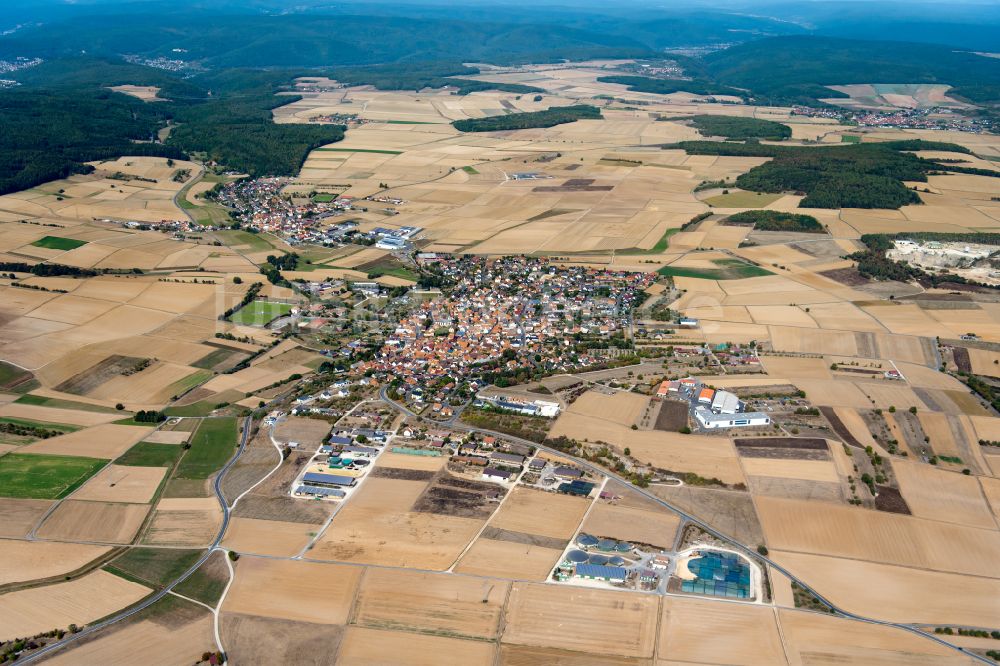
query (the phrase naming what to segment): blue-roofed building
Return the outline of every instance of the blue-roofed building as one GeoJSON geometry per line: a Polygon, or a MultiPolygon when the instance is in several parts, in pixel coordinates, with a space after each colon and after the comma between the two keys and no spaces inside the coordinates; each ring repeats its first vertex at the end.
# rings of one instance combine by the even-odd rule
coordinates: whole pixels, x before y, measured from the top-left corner
{"type": "Polygon", "coordinates": [[[305,474],[303,478],[303,484],[324,487],[352,487],[356,482],[356,478],[348,476],[311,472],[305,474]]]}
{"type": "Polygon", "coordinates": [[[338,436],[331,436],[329,440],[329,444],[343,446],[352,444],[352,439],[348,437],[338,436]]]}
{"type": "Polygon", "coordinates": [[[610,582],[625,582],[627,575],[627,570],[622,567],[595,565],[593,564],[577,564],[575,567],[575,575],[582,578],[596,580],[602,580],[610,582]]]}
{"type": "Polygon", "coordinates": [[[344,453],[350,453],[362,456],[371,457],[378,454],[378,449],[370,447],[353,445],[349,446],[343,446],[341,450],[344,453]]]}
{"type": "Polygon", "coordinates": [[[341,499],[346,497],[346,492],[336,488],[323,487],[312,485],[300,485],[295,490],[296,496],[309,495],[316,497],[329,497],[341,499]]]}
{"type": "Polygon", "coordinates": [[[595,484],[578,480],[561,483],[556,490],[561,493],[575,495],[583,497],[588,497],[595,486],[595,484]]]}

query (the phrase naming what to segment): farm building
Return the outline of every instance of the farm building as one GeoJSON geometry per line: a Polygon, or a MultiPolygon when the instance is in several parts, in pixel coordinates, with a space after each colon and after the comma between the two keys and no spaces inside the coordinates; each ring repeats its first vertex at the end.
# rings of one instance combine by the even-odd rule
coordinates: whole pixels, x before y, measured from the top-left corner
{"type": "Polygon", "coordinates": [[[505,482],[510,480],[514,473],[508,471],[489,467],[488,467],[483,470],[482,476],[484,480],[505,482]]]}
{"type": "Polygon", "coordinates": [[[688,328],[696,328],[698,325],[698,320],[694,318],[686,317],[681,317],[678,322],[681,327],[688,328]]]}
{"type": "Polygon", "coordinates": [[[717,390],[711,404],[711,411],[717,414],[735,414],[741,411],[741,404],[739,398],[734,394],[727,391],[717,390]]]}
{"type": "Polygon", "coordinates": [[[610,566],[605,566],[590,564],[576,564],[574,572],[577,577],[594,580],[603,580],[609,582],[617,582],[621,583],[625,582],[627,575],[626,569],[622,567],[610,566]]]}
{"type": "Polygon", "coordinates": [[[313,485],[299,485],[294,491],[296,496],[329,497],[341,499],[347,496],[345,491],[334,488],[324,487],[313,485]]]}
{"type": "Polygon", "coordinates": [[[698,403],[710,404],[713,402],[715,395],[715,390],[708,388],[702,388],[698,395],[698,403]]]}
{"type": "Polygon", "coordinates": [[[303,478],[303,484],[310,486],[333,488],[334,487],[351,487],[356,483],[356,479],[350,476],[329,474],[313,472],[307,472],[303,478]]]}
{"type": "Polygon", "coordinates": [[[555,468],[553,473],[557,478],[570,481],[581,478],[583,476],[583,472],[574,468],[565,466],[560,466],[555,468]]]}
{"type": "Polygon", "coordinates": [[[490,456],[491,461],[520,466],[524,464],[525,457],[520,455],[501,452],[493,452],[490,456]]]}
{"type": "Polygon", "coordinates": [[[656,394],[659,397],[664,397],[670,393],[675,393],[679,391],[680,387],[680,381],[674,380],[670,380],[666,381],[663,381],[658,388],[656,394]]]}
{"type": "Polygon", "coordinates": [[[595,484],[589,482],[585,482],[577,479],[573,481],[561,483],[556,490],[561,493],[575,495],[583,497],[588,497],[592,491],[595,484]]]}
{"type": "Polygon", "coordinates": [[[342,447],[341,452],[344,453],[351,453],[360,456],[371,457],[377,455],[378,449],[370,447],[351,445],[342,447]]]}
{"type": "Polygon", "coordinates": [[[545,460],[540,458],[533,458],[528,464],[529,469],[533,471],[539,471],[545,468],[546,464],[545,460]]]}
{"type": "Polygon", "coordinates": [[[695,411],[695,415],[702,427],[709,429],[739,427],[765,426],[771,423],[770,417],[767,414],[759,412],[753,412],[733,414],[715,414],[705,408],[700,408],[695,411]]]}

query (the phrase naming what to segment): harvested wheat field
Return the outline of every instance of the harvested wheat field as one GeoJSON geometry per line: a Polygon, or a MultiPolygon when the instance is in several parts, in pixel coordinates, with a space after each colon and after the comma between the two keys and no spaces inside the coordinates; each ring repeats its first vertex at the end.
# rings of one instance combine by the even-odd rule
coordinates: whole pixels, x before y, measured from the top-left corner
{"type": "Polygon", "coordinates": [[[263,653],[275,664],[294,664],[298,666],[325,666],[334,664],[344,629],[341,625],[319,624],[225,612],[220,615],[220,633],[231,662],[235,664],[255,663],[263,653]],[[323,649],[317,649],[317,645],[321,645],[323,649]]]}
{"type": "MultiPolygon", "coordinates": [[[[499,664],[503,666],[535,666],[542,663],[548,666],[651,666],[654,661],[607,655],[588,654],[558,649],[506,644],[501,644],[500,649],[500,659],[499,664]]],[[[668,662],[656,662],[666,666],[673,666],[668,662]]]]}
{"type": "Polygon", "coordinates": [[[611,504],[603,501],[598,501],[587,516],[580,531],[595,536],[651,545],[666,549],[672,546],[680,520],[679,516],[665,509],[659,510],[649,510],[611,504]]]}
{"type": "Polygon", "coordinates": [[[52,542],[0,540],[0,552],[4,553],[0,561],[0,585],[16,582],[30,581],[68,573],[79,568],[109,552],[111,547],[101,546],[52,542]]]}
{"type": "Polygon", "coordinates": [[[492,576],[517,580],[540,581],[546,580],[562,554],[561,550],[512,541],[503,541],[479,537],[455,566],[454,572],[482,576],[492,576]]]}
{"type": "Polygon", "coordinates": [[[411,508],[426,486],[426,482],[378,478],[368,478],[364,485],[339,512],[310,553],[310,558],[437,570],[448,569],[482,526],[482,521],[439,514],[413,512],[411,508]]]}
{"type": "Polygon", "coordinates": [[[55,628],[64,628],[71,624],[83,625],[111,614],[138,601],[151,592],[149,588],[124,579],[107,572],[99,570],[72,581],[13,592],[0,596],[0,640],[9,640],[15,637],[32,635],[55,628]]]}
{"type": "Polygon", "coordinates": [[[144,504],[130,504],[66,500],[61,503],[45,521],[37,531],[38,536],[45,539],[123,544],[129,543],[133,539],[149,510],[149,506],[144,504]]]}
{"type": "Polygon", "coordinates": [[[1000,532],[983,530],[907,516],[827,503],[763,497],[756,497],[756,506],[769,548],[796,552],[811,553],[942,571],[998,578],[1000,574],[995,565],[995,555],[1000,547],[1000,532]]]}
{"type": "Polygon", "coordinates": [[[904,497],[914,516],[987,529],[997,529],[997,523],[975,477],[944,470],[924,463],[894,460],[893,467],[904,497]]]}
{"type": "Polygon", "coordinates": [[[798,479],[817,482],[827,482],[836,483],[840,480],[834,462],[819,460],[805,460],[791,459],[743,457],[740,461],[747,476],[759,476],[798,479]]]}
{"type": "Polygon", "coordinates": [[[769,665],[786,663],[774,609],[767,606],[716,602],[694,598],[668,597],[663,600],[657,651],[659,658],[679,662],[723,664],[769,665]]]}
{"type": "Polygon", "coordinates": [[[179,618],[176,611],[168,616],[134,622],[106,633],[100,633],[92,640],[79,642],[47,659],[45,663],[57,666],[74,666],[78,664],[100,664],[104,666],[128,666],[137,662],[168,666],[188,666],[200,660],[203,653],[215,649],[212,615],[207,610],[189,603],[179,618]]]}
{"type": "Polygon", "coordinates": [[[620,391],[610,395],[593,391],[587,391],[569,406],[566,410],[566,414],[578,414],[609,421],[629,427],[636,423],[649,402],[648,396],[630,392],[620,391]]]}
{"type": "Polygon", "coordinates": [[[94,426],[120,419],[120,414],[57,408],[35,405],[15,403],[10,403],[0,407],[0,417],[17,418],[46,422],[82,426],[94,426]]]}
{"type": "Polygon", "coordinates": [[[109,459],[115,459],[151,432],[151,428],[139,426],[101,424],[94,427],[39,441],[21,448],[19,452],[77,456],[109,459]]]}
{"type": "Polygon", "coordinates": [[[1000,612],[1000,580],[930,571],[862,561],[772,550],[772,559],[809,583],[821,594],[843,609],[863,615],[899,622],[917,622],[987,626],[1000,612]]]}
{"type": "Polygon", "coordinates": [[[374,664],[409,666],[488,666],[494,663],[495,643],[447,637],[378,630],[353,626],[346,629],[337,658],[337,664],[349,666],[367,666],[374,664]]]}
{"type": "Polygon", "coordinates": [[[222,519],[222,511],[216,497],[182,498],[163,498],[158,502],[150,523],[144,534],[143,543],[154,545],[190,546],[195,547],[208,545],[213,541],[221,525],[222,519]]]}
{"type": "Polygon", "coordinates": [[[314,525],[306,523],[288,522],[240,517],[232,517],[223,540],[224,547],[241,552],[282,557],[290,557],[298,554],[321,529],[321,525],[314,525]]]}
{"type": "Polygon", "coordinates": [[[152,499],[168,470],[164,467],[142,467],[113,465],[105,467],[73,494],[73,499],[110,502],[147,503],[152,499]]]}
{"type": "Polygon", "coordinates": [[[397,453],[387,450],[380,455],[376,463],[377,467],[415,470],[430,471],[436,471],[443,468],[448,459],[444,456],[413,455],[397,453]]]}
{"type": "Polygon", "coordinates": [[[288,560],[277,560],[248,557],[241,558],[236,566],[236,575],[225,601],[223,611],[322,624],[346,624],[363,570],[357,567],[288,560]]]}
{"type": "Polygon", "coordinates": [[[497,636],[502,612],[509,586],[507,582],[471,577],[371,568],[365,573],[353,612],[353,623],[373,628],[389,629],[473,638],[492,639],[497,636]]]}
{"type": "Polygon", "coordinates": [[[564,494],[558,494],[517,486],[509,495],[503,505],[490,521],[489,527],[567,540],[575,534],[582,518],[590,506],[591,500],[564,494]]]}
{"type": "Polygon", "coordinates": [[[48,500],[0,498],[0,537],[11,538],[20,538],[26,536],[55,502],[48,500]]]}
{"type": "Polygon", "coordinates": [[[707,478],[716,477],[726,483],[737,483],[746,482],[730,440],[723,437],[692,435],[661,431],[634,431],[627,427],[594,418],[576,414],[567,416],[564,412],[556,421],[549,433],[550,437],[564,436],[581,441],[606,442],[621,450],[628,446],[634,458],[662,469],[678,472],[693,472],[707,478]]]}
{"type": "Polygon", "coordinates": [[[971,666],[974,662],[950,649],[936,644],[931,641],[897,629],[841,619],[818,613],[782,609],[778,611],[778,619],[789,664],[805,666],[834,666],[840,664],[863,664],[869,666],[971,666]]]}
{"type": "Polygon", "coordinates": [[[655,643],[659,601],[657,597],[632,593],[526,583],[513,583],[507,608],[506,626],[502,639],[503,643],[562,649],[595,654],[604,654],[638,658],[651,658],[655,643]]]}

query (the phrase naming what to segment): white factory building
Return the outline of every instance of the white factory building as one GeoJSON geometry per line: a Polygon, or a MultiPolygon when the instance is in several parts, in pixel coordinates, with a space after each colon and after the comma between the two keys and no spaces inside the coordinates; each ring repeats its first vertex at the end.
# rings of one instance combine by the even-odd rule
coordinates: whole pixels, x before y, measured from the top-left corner
{"type": "Polygon", "coordinates": [[[703,407],[695,409],[695,416],[703,428],[709,429],[739,427],[765,426],[770,425],[771,419],[766,413],[756,412],[717,414],[703,407]]]}
{"type": "Polygon", "coordinates": [[[717,390],[711,404],[711,411],[717,414],[724,414],[729,415],[738,413],[742,410],[742,406],[738,397],[734,394],[730,392],[722,390],[717,390]]]}

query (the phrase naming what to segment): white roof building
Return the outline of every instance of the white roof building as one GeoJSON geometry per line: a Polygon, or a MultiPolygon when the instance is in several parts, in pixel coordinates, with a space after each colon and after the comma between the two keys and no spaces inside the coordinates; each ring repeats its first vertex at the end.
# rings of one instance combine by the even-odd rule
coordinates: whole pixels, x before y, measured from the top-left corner
{"type": "Polygon", "coordinates": [[[717,414],[735,414],[740,412],[741,404],[739,398],[734,394],[730,392],[722,390],[717,390],[711,405],[711,410],[717,414]]]}

